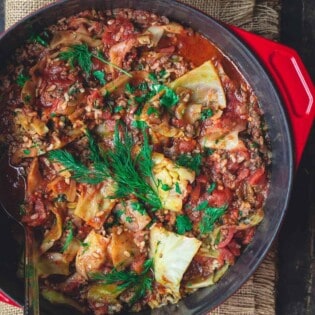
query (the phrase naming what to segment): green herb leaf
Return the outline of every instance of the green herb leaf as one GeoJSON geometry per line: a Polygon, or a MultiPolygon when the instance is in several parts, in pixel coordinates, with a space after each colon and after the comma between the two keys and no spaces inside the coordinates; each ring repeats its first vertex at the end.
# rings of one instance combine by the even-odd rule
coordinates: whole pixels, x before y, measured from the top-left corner
{"type": "Polygon", "coordinates": [[[221,207],[210,207],[210,206],[204,209],[204,213],[201,221],[199,226],[201,234],[212,232],[214,228],[214,224],[218,221],[225,212],[229,205],[225,205],[221,207]]]}
{"type": "Polygon", "coordinates": [[[179,101],[179,97],[173,90],[168,87],[164,86],[164,90],[165,92],[161,98],[160,100],[160,104],[167,108],[169,108],[176,105],[179,101]]]}
{"type": "Polygon", "coordinates": [[[154,73],[149,73],[148,77],[152,82],[157,83],[158,83],[158,79],[156,74],[154,73]]]}
{"type": "Polygon", "coordinates": [[[178,215],[176,218],[176,225],[177,233],[182,235],[183,234],[192,230],[192,223],[187,215],[178,215]]]}
{"type": "Polygon", "coordinates": [[[156,107],[150,106],[147,111],[148,116],[149,115],[154,114],[159,115],[159,111],[155,108],[156,107]]]}
{"type": "Polygon", "coordinates": [[[211,183],[211,184],[207,190],[207,194],[208,192],[209,194],[213,192],[215,190],[216,186],[217,186],[215,182],[211,183]]]}
{"type": "Polygon", "coordinates": [[[183,192],[181,190],[178,182],[176,182],[175,185],[175,189],[176,193],[180,194],[183,192]]]}
{"type": "Polygon", "coordinates": [[[16,81],[16,83],[19,85],[17,86],[23,87],[25,84],[30,78],[26,75],[23,74],[23,73],[19,73],[21,74],[18,74],[16,81]]]}
{"type": "Polygon", "coordinates": [[[124,107],[122,106],[116,106],[114,109],[114,113],[119,113],[120,111],[124,109],[124,107]]]}
{"type": "Polygon", "coordinates": [[[133,222],[133,218],[129,216],[126,217],[126,222],[131,223],[133,222]]]}
{"type": "Polygon", "coordinates": [[[172,188],[170,186],[166,184],[162,184],[161,187],[161,189],[165,191],[168,191],[172,188]]]}
{"type": "Polygon", "coordinates": [[[130,304],[134,304],[138,300],[145,296],[146,292],[152,290],[152,286],[153,280],[150,276],[149,272],[153,265],[153,259],[147,259],[144,264],[144,268],[140,275],[132,271],[118,271],[114,269],[110,272],[106,274],[96,273],[92,274],[91,277],[92,280],[98,280],[103,282],[106,284],[117,284],[120,289],[135,288],[133,297],[130,301],[130,304]]]}
{"type": "MultiPolygon", "coordinates": [[[[43,36],[33,34],[31,35],[29,40],[32,42],[37,43],[45,47],[48,47],[47,39],[46,41],[43,37],[43,36]]],[[[44,37],[48,37],[48,34],[46,33],[47,36],[44,37]]]]}
{"type": "Polygon", "coordinates": [[[67,61],[70,65],[71,67],[75,67],[75,65],[77,65],[84,71],[87,76],[89,76],[92,68],[92,54],[89,50],[87,44],[78,44],[70,47],[69,47],[67,51],[62,51],[59,55],[60,60],[67,61]]]}
{"type": "Polygon", "coordinates": [[[52,200],[55,202],[67,202],[67,196],[64,194],[58,194],[58,196],[52,200]]]}
{"type": "Polygon", "coordinates": [[[128,94],[133,94],[135,91],[136,90],[134,86],[133,86],[129,83],[127,83],[125,87],[126,92],[130,93],[128,94]]]}
{"type": "Polygon", "coordinates": [[[65,242],[63,246],[62,247],[61,252],[63,253],[67,250],[71,243],[74,237],[73,225],[72,225],[71,221],[68,221],[66,226],[65,229],[67,232],[67,234],[65,242]]]}
{"type": "Polygon", "coordinates": [[[204,201],[203,201],[200,203],[199,204],[195,209],[195,210],[200,211],[205,210],[209,205],[208,201],[206,200],[204,201]]]}
{"type": "Polygon", "coordinates": [[[202,110],[201,115],[201,120],[203,121],[207,119],[208,118],[213,116],[213,111],[210,109],[204,109],[206,110],[202,110]]]}
{"type": "Polygon", "coordinates": [[[131,205],[132,209],[139,212],[141,215],[145,215],[147,213],[145,208],[138,202],[132,202],[131,205]]]}
{"type": "Polygon", "coordinates": [[[189,155],[185,154],[181,154],[176,160],[176,164],[190,169],[196,172],[197,176],[198,174],[199,176],[202,159],[202,157],[200,153],[196,154],[189,155]]]}
{"type": "Polygon", "coordinates": [[[28,155],[32,152],[28,149],[24,149],[26,150],[23,150],[23,153],[26,155],[28,155]]]}
{"type": "Polygon", "coordinates": [[[131,126],[136,128],[143,129],[149,126],[147,124],[145,121],[135,120],[131,123],[131,126]]]}
{"type": "Polygon", "coordinates": [[[102,86],[106,84],[105,75],[104,71],[98,70],[93,72],[93,76],[99,81],[102,86]]]}

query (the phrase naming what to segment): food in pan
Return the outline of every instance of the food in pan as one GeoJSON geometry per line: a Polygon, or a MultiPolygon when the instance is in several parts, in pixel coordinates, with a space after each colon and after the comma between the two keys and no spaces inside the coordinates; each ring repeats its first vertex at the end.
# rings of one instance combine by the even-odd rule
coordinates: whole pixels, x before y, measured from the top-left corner
{"type": "Polygon", "coordinates": [[[207,39],[192,30],[151,13],[121,8],[113,12],[86,11],[62,20],[40,33],[33,33],[23,47],[19,48],[0,76],[1,114],[0,119],[1,143],[8,146],[10,163],[23,167],[27,184],[25,201],[21,206],[24,223],[34,228],[38,236],[38,271],[42,296],[54,303],[68,304],[85,313],[111,314],[128,310],[139,311],[148,306],[154,308],[176,302],[200,288],[215,284],[235,261],[253,237],[257,226],[264,218],[263,208],[268,188],[268,170],[270,155],[263,117],[256,97],[248,84],[232,63],[207,39]]]}

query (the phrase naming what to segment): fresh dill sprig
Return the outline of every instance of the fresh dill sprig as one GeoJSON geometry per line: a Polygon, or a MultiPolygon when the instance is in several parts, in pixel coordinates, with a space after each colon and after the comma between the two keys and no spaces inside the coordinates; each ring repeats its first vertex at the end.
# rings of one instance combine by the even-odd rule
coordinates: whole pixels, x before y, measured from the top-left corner
{"type": "Polygon", "coordinates": [[[97,184],[105,180],[109,176],[108,169],[103,165],[98,165],[97,169],[95,167],[91,169],[86,166],[82,163],[74,158],[72,154],[65,150],[54,150],[49,153],[49,159],[56,162],[61,164],[66,168],[63,170],[69,170],[72,174],[72,178],[79,182],[90,184],[97,184]]]}
{"type": "Polygon", "coordinates": [[[89,76],[93,67],[92,58],[93,57],[106,64],[110,65],[122,73],[132,78],[132,75],[123,69],[113,64],[105,59],[100,51],[96,55],[90,51],[88,46],[85,42],[84,44],[77,44],[70,47],[66,51],[62,51],[59,55],[60,60],[67,61],[71,67],[75,67],[77,65],[84,71],[87,76],[89,76]]]}
{"type": "Polygon", "coordinates": [[[152,286],[153,280],[150,276],[149,272],[153,265],[153,259],[149,259],[145,261],[143,270],[139,275],[133,271],[119,271],[114,269],[110,272],[106,274],[98,273],[91,274],[91,279],[101,281],[105,284],[117,284],[119,289],[125,289],[133,287],[135,288],[133,297],[130,301],[130,304],[133,304],[145,295],[147,291],[152,290],[152,286]]]}
{"type": "Polygon", "coordinates": [[[132,137],[126,130],[123,135],[123,139],[120,137],[119,132],[118,125],[116,125],[114,137],[114,149],[108,153],[110,164],[113,170],[113,177],[118,185],[114,198],[123,198],[133,194],[143,201],[149,204],[154,208],[157,209],[161,208],[161,202],[156,192],[147,182],[145,177],[148,176],[152,177],[152,168],[153,164],[151,154],[151,150],[149,147],[148,143],[145,143],[138,156],[133,160],[132,155],[133,141],[132,137]]]}
{"type": "Polygon", "coordinates": [[[69,47],[67,51],[63,51],[59,54],[59,58],[64,61],[67,61],[70,65],[70,66],[74,68],[76,64],[77,65],[85,72],[87,76],[89,76],[92,69],[92,64],[91,57],[92,59],[92,54],[89,50],[87,44],[79,44],[69,47]]]}

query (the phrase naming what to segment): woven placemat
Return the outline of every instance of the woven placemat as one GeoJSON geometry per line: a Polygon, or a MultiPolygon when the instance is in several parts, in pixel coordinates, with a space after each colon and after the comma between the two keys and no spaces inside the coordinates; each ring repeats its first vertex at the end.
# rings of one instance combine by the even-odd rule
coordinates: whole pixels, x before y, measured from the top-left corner
{"type": "MultiPolygon", "coordinates": [[[[220,20],[239,26],[248,30],[272,39],[278,39],[279,33],[279,22],[280,0],[181,0],[181,2],[191,5],[220,20]]],[[[276,258],[276,250],[274,246],[256,272],[237,292],[224,303],[208,315],[275,315],[275,286],[277,277],[276,258]]],[[[38,8],[54,1],[48,0],[6,0],[5,9],[5,24],[7,28],[26,15],[38,8]]],[[[0,302],[0,315],[23,315],[22,310],[0,302]]]]}

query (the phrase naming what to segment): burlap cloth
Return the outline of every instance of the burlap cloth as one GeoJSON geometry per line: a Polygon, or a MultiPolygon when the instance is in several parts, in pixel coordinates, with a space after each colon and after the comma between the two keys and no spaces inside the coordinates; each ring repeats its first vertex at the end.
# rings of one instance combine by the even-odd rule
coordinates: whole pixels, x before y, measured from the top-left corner
{"type": "MultiPolygon", "coordinates": [[[[269,38],[277,39],[279,34],[279,20],[280,0],[182,0],[182,2],[192,5],[208,14],[228,23],[236,25],[269,38]]],[[[212,311],[209,315],[275,315],[275,287],[277,278],[276,257],[275,245],[253,276],[231,297],[224,303],[216,309],[212,311]]],[[[10,26],[27,14],[44,5],[54,1],[48,0],[6,0],[5,7],[5,23],[6,27],[10,26]]],[[[0,302],[0,315],[19,315],[23,314],[22,310],[0,302]]]]}

